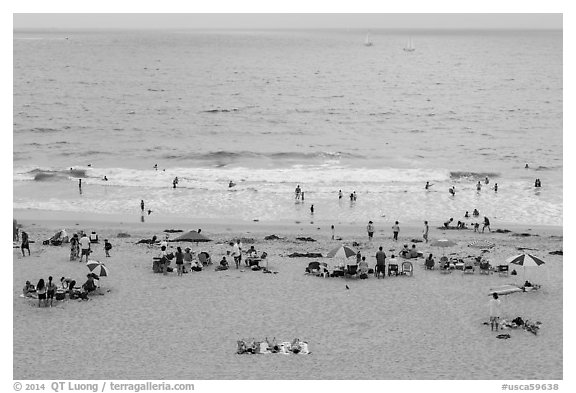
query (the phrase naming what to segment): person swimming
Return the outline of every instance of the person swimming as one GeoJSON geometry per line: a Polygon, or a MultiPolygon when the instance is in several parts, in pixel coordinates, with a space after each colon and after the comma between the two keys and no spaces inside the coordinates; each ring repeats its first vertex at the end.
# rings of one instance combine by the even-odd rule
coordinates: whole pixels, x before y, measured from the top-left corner
{"type": "Polygon", "coordinates": [[[455,188],[453,185],[450,189],[449,187],[449,193],[453,196],[455,196],[455,188]]]}

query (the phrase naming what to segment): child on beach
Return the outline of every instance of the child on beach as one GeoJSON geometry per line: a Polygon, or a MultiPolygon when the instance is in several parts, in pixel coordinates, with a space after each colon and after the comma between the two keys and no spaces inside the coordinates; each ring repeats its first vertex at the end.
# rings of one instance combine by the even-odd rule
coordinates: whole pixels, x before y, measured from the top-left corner
{"type": "Polygon", "coordinates": [[[393,240],[396,241],[398,240],[398,234],[400,229],[398,224],[400,223],[397,221],[394,222],[396,223],[392,226],[393,234],[393,240]]]}
{"type": "Polygon", "coordinates": [[[368,238],[369,241],[372,241],[373,236],[374,232],[374,226],[372,221],[369,221],[367,226],[368,238]]]}
{"type": "Polygon", "coordinates": [[[105,239],[104,241],[104,245],[105,255],[106,257],[110,257],[109,251],[113,248],[112,247],[111,243],[108,242],[108,239],[105,239]]]}
{"type": "Polygon", "coordinates": [[[493,332],[494,328],[498,332],[500,314],[501,302],[498,298],[498,294],[497,293],[493,293],[493,297],[489,302],[489,307],[490,321],[491,329],[493,332]]]}

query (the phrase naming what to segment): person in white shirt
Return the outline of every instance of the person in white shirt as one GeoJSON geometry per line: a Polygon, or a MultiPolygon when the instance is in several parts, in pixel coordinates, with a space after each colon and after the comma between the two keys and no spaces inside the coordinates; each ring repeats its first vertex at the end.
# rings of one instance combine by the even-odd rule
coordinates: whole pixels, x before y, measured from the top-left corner
{"type": "Polygon", "coordinates": [[[82,262],[83,256],[86,256],[86,262],[88,262],[88,258],[90,253],[90,241],[86,234],[83,234],[79,241],[80,247],[81,249],[80,262],[82,262]]]}
{"type": "Polygon", "coordinates": [[[237,270],[238,269],[241,261],[240,247],[239,246],[238,241],[235,241],[232,247],[232,255],[234,259],[237,270]]]}
{"type": "Polygon", "coordinates": [[[489,309],[491,329],[493,332],[494,328],[498,332],[500,314],[501,312],[501,302],[498,298],[498,294],[497,293],[493,293],[493,297],[489,302],[489,309]]]}

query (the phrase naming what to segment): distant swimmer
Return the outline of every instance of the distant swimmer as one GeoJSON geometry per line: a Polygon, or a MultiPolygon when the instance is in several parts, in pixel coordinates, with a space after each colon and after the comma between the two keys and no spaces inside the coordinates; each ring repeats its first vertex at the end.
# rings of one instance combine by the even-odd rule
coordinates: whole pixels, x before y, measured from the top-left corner
{"type": "Polygon", "coordinates": [[[176,188],[178,184],[179,180],[178,181],[178,177],[175,177],[173,181],[173,188],[176,188]]]}
{"type": "Polygon", "coordinates": [[[496,182],[494,186],[494,191],[497,192],[498,190],[498,185],[496,182]]]}
{"type": "Polygon", "coordinates": [[[158,165],[156,164],[152,167],[156,170],[158,170],[158,165]]]}
{"type": "Polygon", "coordinates": [[[357,198],[356,191],[353,191],[353,199],[355,202],[357,198]]]}
{"type": "Polygon", "coordinates": [[[453,185],[450,189],[449,187],[449,193],[453,196],[455,196],[455,188],[453,185]]]}
{"type": "Polygon", "coordinates": [[[426,191],[427,190],[433,185],[431,184],[430,184],[427,180],[425,187],[426,191]]]}
{"type": "Polygon", "coordinates": [[[536,179],[535,181],[535,185],[534,186],[538,188],[541,187],[541,183],[540,179],[536,179]]]}
{"type": "Polygon", "coordinates": [[[106,175],[103,177],[103,181],[108,181],[108,179],[106,175]]]}
{"type": "Polygon", "coordinates": [[[489,184],[489,178],[487,177],[485,177],[485,184],[489,184]]]}
{"type": "Polygon", "coordinates": [[[147,213],[149,216],[152,212],[152,210],[148,210],[147,213]]]}
{"type": "Polygon", "coordinates": [[[91,166],[90,162],[89,164],[87,164],[88,167],[92,167],[91,166]]]}
{"type": "Polygon", "coordinates": [[[482,186],[479,180],[476,186],[477,191],[481,191],[482,186]]]}
{"type": "Polygon", "coordinates": [[[228,186],[230,187],[228,188],[231,188],[235,186],[236,184],[232,181],[230,181],[228,186]]]}
{"type": "Polygon", "coordinates": [[[525,165],[525,169],[529,169],[529,166],[527,162],[525,165]]]}
{"type": "Polygon", "coordinates": [[[342,190],[339,190],[338,197],[339,195],[339,199],[342,199],[343,195],[342,190]]]}
{"type": "Polygon", "coordinates": [[[144,213],[145,209],[145,205],[144,200],[141,200],[140,206],[141,208],[142,213],[144,213]]]}

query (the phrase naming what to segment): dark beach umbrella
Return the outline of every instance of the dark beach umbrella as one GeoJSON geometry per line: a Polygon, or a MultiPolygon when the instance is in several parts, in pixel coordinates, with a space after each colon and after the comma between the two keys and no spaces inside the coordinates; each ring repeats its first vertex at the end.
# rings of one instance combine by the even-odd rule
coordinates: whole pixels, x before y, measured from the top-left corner
{"type": "Polygon", "coordinates": [[[203,235],[198,233],[198,232],[193,230],[184,233],[178,237],[172,240],[169,241],[174,242],[184,242],[188,241],[193,242],[207,242],[212,240],[203,235]]]}

